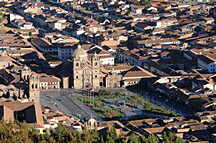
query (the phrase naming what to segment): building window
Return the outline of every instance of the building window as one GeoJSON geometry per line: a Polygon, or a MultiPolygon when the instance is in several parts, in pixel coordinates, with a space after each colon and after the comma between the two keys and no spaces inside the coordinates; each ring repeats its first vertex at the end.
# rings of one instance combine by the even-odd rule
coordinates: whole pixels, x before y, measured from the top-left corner
{"type": "Polygon", "coordinates": [[[76,80],[77,79],[80,77],[76,76],[76,80]]]}
{"type": "Polygon", "coordinates": [[[97,75],[95,75],[95,78],[97,78],[97,75]]]}
{"type": "Polygon", "coordinates": [[[97,62],[96,61],[95,66],[97,66],[97,62]]]}
{"type": "Polygon", "coordinates": [[[76,63],[77,68],[79,65],[79,63],[76,63]]]}

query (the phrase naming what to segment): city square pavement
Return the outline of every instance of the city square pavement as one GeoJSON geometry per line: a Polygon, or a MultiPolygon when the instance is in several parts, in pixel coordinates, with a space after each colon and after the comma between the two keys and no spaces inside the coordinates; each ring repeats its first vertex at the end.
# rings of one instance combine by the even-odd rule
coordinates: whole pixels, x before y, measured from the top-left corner
{"type": "Polygon", "coordinates": [[[44,106],[48,106],[54,109],[56,109],[64,113],[78,117],[82,119],[88,119],[92,117],[97,119],[100,120],[102,120],[98,117],[97,117],[96,113],[82,103],[77,99],[80,96],[78,92],[77,94],[73,89],[59,89],[55,90],[51,90],[41,91],[40,93],[40,97],[36,99],[40,104],[44,106]]]}

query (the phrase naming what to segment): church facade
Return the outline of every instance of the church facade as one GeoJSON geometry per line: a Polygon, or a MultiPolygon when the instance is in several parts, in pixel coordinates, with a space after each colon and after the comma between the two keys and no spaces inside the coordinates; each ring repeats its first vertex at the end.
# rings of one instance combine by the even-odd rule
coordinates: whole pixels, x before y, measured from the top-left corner
{"type": "Polygon", "coordinates": [[[100,60],[98,56],[96,54],[92,55],[88,55],[86,51],[79,46],[78,47],[74,52],[72,56],[73,74],[72,80],[73,82],[73,87],[74,89],[91,88],[95,88],[100,87],[102,77],[101,74],[101,69],[100,60]]]}

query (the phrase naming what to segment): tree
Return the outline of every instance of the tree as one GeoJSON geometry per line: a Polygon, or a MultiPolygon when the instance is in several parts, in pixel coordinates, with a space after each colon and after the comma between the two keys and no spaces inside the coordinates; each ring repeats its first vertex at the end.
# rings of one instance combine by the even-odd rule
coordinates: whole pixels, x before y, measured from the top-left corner
{"type": "Polygon", "coordinates": [[[177,137],[174,133],[170,132],[165,132],[163,135],[163,142],[166,143],[183,143],[183,140],[182,139],[177,137]]]}
{"type": "Polygon", "coordinates": [[[4,19],[4,15],[1,11],[0,13],[0,25],[2,25],[4,19]]]}
{"type": "Polygon", "coordinates": [[[127,143],[141,143],[141,140],[139,136],[133,134],[131,135],[130,135],[128,140],[127,143]]]}
{"type": "MultiPolygon", "coordinates": [[[[138,136],[134,134],[130,135],[127,141],[121,136],[117,135],[114,129],[107,131],[105,135],[100,135],[97,131],[93,130],[89,130],[85,129],[81,132],[79,132],[70,128],[67,128],[62,125],[60,125],[56,128],[49,132],[50,133],[46,132],[44,134],[40,134],[39,131],[33,128],[27,124],[23,123],[15,122],[17,123],[6,123],[2,121],[0,121],[0,143],[158,143],[159,141],[157,137],[153,135],[148,136],[146,137],[138,136]]],[[[183,143],[182,139],[178,138],[175,134],[170,132],[166,132],[162,137],[163,137],[163,143],[183,143]]]]}
{"type": "Polygon", "coordinates": [[[151,0],[141,0],[139,3],[139,4],[144,5],[150,5],[151,4],[151,0]]]}
{"type": "Polygon", "coordinates": [[[158,143],[159,142],[158,138],[154,135],[149,135],[151,136],[145,137],[142,138],[142,142],[149,143],[158,143]]]}
{"type": "Polygon", "coordinates": [[[85,143],[97,143],[99,140],[99,136],[97,132],[93,130],[92,131],[86,130],[85,129],[81,137],[82,138],[82,142],[85,143]]]}
{"type": "Polygon", "coordinates": [[[104,143],[123,143],[123,141],[122,137],[117,135],[115,130],[113,129],[111,129],[111,130],[107,132],[106,136],[103,136],[103,140],[102,138],[103,142],[104,143]]]}

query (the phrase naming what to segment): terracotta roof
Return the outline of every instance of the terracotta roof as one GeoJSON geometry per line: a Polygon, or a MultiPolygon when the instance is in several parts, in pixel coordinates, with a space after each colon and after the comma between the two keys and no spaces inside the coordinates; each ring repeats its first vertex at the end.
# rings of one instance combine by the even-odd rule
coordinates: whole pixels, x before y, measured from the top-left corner
{"type": "Polygon", "coordinates": [[[13,58],[12,58],[8,56],[0,56],[0,63],[3,62],[8,62],[8,63],[13,61],[13,58]]]}
{"type": "Polygon", "coordinates": [[[216,56],[215,52],[216,54],[216,49],[214,48],[210,48],[212,49],[192,49],[193,52],[197,54],[198,54],[198,58],[202,60],[208,64],[208,63],[215,62],[216,60],[216,56]]]}
{"type": "Polygon", "coordinates": [[[16,89],[16,87],[15,86],[10,84],[11,85],[6,85],[0,84],[0,89],[5,89],[3,90],[8,89],[16,89]]]}
{"type": "Polygon", "coordinates": [[[96,47],[94,48],[93,48],[89,50],[88,51],[89,54],[93,54],[104,55],[109,55],[111,54],[107,51],[96,47]]]}
{"type": "Polygon", "coordinates": [[[144,128],[143,130],[151,134],[158,133],[164,132],[162,131],[166,128],[164,127],[155,127],[153,128],[144,128]]]}
{"type": "Polygon", "coordinates": [[[35,38],[31,40],[32,43],[41,47],[49,47],[50,45],[45,41],[39,38],[35,38]]]}
{"type": "Polygon", "coordinates": [[[143,121],[148,124],[152,124],[152,123],[156,122],[157,118],[151,118],[147,119],[144,119],[143,121]]]}
{"type": "Polygon", "coordinates": [[[0,33],[0,42],[1,40],[0,46],[7,46],[22,47],[27,47],[31,46],[30,43],[25,40],[21,37],[17,35],[10,31],[7,32],[3,34],[4,33],[0,33]]]}
{"type": "Polygon", "coordinates": [[[144,9],[146,7],[142,5],[131,5],[132,8],[137,9],[144,9]]]}
{"type": "Polygon", "coordinates": [[[106,41],[102,41],[101,44],[102,46],[106,46],[105,45],[109,47],[110,46],[111,47],[115,46],[114,47],[119,45],[121,43],[119,41],[113,40],[104,40],[106,41]]]}
{"type": "Polygon", "coordinates": [[[10,109],[11,110],[17,111],[22,110],[34,104],[33,102],[23,103],[11,102],[7,103],[9,102],[3,102],[5,103],[0,103],[0,106],[4,106],[10,109]]]}
{"type": "Polygon", "coordinates": [[[8,55],[13,57],[14,55],[18,55],[17,54],[22,56],[23,55],[29,54],[35,51],[32,49],[21,49],[19,50],[13,50],[7,51],[7,53],[8,55]]]}
{"type": "Polygon", "coordinates": [[[82,49],[87,50],[88,50],[94,45],[90,43],[88,44],[83,44],[81,45],[82,49]]]}
{"type": "Polygon", "coordinates": [[[124,79],[125,83],[126,82],[138,81],[142,78],[132,78],[128,79],[124,79]]]}
{"type": "Polygon", "coordinates": [[[156,118],[150,118],[148,119],[134,120],[130,121],[130,123],[137,127],[143,126],[145,124],[151,125],[153,123],[158,119],[156,118]]]}
{"type": "Polygon", "coordinates": [[[133,71],[131,72],[126,72],[128,73],[124,74],[124,77],[141,77],[148,76],[150,75],[145,72],[141,71],[133,71]]]}
{"type": "Polygon", "coordinates": [[[124,64],[116,64],[118,65],[110,66],[105,66],[104,68],[109,71],[114,71],[112,72],[117,71],[124,71],[128,70],[132,68],[132,66],[124,64]]]}
{"type": "Polygon", "coordinates": [[[100,56],[99,55],[100,59],[113,58],[114,58],[111,54],[109,55],[104,56],[100,56]]]}
{"type": "Polygon", "coordinates": [[[155,75],[144,69],[140,67],[136,66],[133,67],[127,71],[123,73],[123,77],[125,78],[136,77],[144,78],[142,77],[155,77],[155,75]]]}
{"type": "Polygon", "coordinates": [[[58,82],[62,81],[58,78],[53,76],[40,76],[39,79],[40,82],[50,82],[48,83],[54,82],[58,82]]]}
{"type": "Polygon", "coordinates": [[[158,44],[170,42],[181,42],[179,40],[172,38],[166,38],[162,39],[158,39],[152,40],[153,39],[147,40],[138,40],[137,43],[138,45],[149,44],[158,44]]]}
{"type": "Polygon", "coordinates": [[[19,114],[19,112],[23,112],[23,114],[25,114],[22,119],[28,123],[30,123],[37,124],[42,126],[43,125],[43,121],[41,108],[40,105],[36,104],[32,102],[23,103],[17,102],[1,102],[0,105],[2,112],[3,112],[2,117],[5,121],[11,121],[18,120],[15,114],[19,114]],[[30,109],[28,108],[33,108],[33,110],[27,110],[25,109],[30,109]],[[35,117],[35,120],[32,120],[33,116],[35,117]]]}
{"type": "Polygon", "coordinates": [[[200,124],[196,125],[190,126],[190,128],[192,131],[205,130],[207,129],[207,126],[203,124],[200,124]]]}

